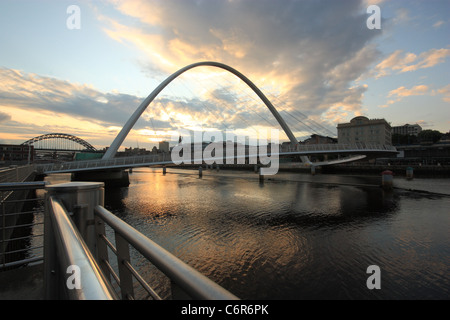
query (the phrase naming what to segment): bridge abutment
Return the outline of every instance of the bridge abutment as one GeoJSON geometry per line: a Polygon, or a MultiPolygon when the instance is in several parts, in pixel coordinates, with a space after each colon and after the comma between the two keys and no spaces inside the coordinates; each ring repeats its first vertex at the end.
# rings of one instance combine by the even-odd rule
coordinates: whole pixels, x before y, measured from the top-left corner
{"type": "Polygon", "coordinates": [[[96,170],[94,171],[86,171],[76,172],[72,173],[71,181],[75,181],[98,182],[102,182],[105,184],[105,188],[118,187],[128,187],[130,183],[129,180],[129,176],[128,171],[122,170],[96,170]]]}

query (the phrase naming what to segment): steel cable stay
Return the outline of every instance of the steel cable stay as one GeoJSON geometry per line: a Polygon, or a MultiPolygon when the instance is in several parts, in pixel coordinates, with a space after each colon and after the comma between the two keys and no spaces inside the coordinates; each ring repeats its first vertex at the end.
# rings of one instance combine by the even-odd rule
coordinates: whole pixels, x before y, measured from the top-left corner
{"type": "MultiPolygon", "coordinates": [[[[312,127],[314,126],[314,125],[322,128],[329,131],[329,130],[317,123],[312,120],[310,120],[307,116],[302,113],[302,117],[313,123],[308,125],[304,120],[301,120],[297,117],[293,115],[289,112],[283,108],[282,109],[278,103],[277,106],[277,110],[279,110],[280,114],[284,112],[286,115],[296,120],[296,124],[288,123],[291,128],[293,132],[300,132],[307,131],[302,127],[298,127],[298,123],[302,124],[306,127],[312,132],[318,134],[322,134],[324,133],[312,127]]],[[[247,97],[254,101],[259,102],[253,95],[246,93],[247,97]]],[[[270,100],[271,100],[272,104],[275,105],[274,100],[280,100],[279,98],[273,95],[270,100]]],[[[267,120],[268,119],[262,118],[272,126],[275,126],[267,120]]],[[[287,117],[284,117],[284,119],[287,123],[289,121],[287,117]]],[[[240,91],[240,93],[244,92],[245,87],[244,89],[240,91]]],[[[285,105],[287,104],[283,102],[284,106],[285,105]]],[[[262,117],[259,113],[258,116],[262,117]]],[[[332,136],[336,136],[333,134],[332,132],[332,136]]]]}
{"type": "MultiPolygon", "coordinates": [[[[259,131],[247,120],[241,115],[241,111],[235,105],[234,108],[230,111],[235,111],[234,114],[247,125],[247,128],[250,128],[255,131],[258,137],[259,135],[259,131]]],[[[214,90],[212,90],[211,93],[218,102],[225,108],[229,109],[230,105],[225,104],[220,97],[216,97],[218,96],[214,93],[214,90]]],[[[263,117],[257,113],[252,109],[254,108],[249,108],[247,109],[254,113],[260,117],[263,117]]],[[[210,80],[213,82],[218,86],[221,86],[214,80],[210,80]]],[[[233,107],[233,104],[231,104],[231,107],[233,107]]],[[[268,123],[272,126],[274,125],[272,124],[268,123]]]]}

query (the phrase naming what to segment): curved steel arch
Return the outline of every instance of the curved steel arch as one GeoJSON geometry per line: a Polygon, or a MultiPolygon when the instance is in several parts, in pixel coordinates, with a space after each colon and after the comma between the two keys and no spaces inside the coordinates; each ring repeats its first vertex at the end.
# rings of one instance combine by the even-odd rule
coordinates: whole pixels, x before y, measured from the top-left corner
{"type": "Polygon", "coordinates": [[[119,148],[133,126],[148,106],[167,85],[183,73],[193,68],[201,66],[209,66],[221,68],[226,70],[240,78],[243,81],[254,91],[270,110],[287,135],[293,145],[299,144],[298,142],[290,129],[272,104],[256,85],[240,72],[229,66],[221,63],[209,61],[200,62],[189,65],[181,69],[174,73],[165,80],[143,101],[126,123],[104,155],[102,159],[108,159],[113,158],[119,148]]]}
{"type": "Polygon", "coordinates": [[[31,145],[39,141],[49,139],[64,139],[72,141],[77,143],[85,147],[87,150],[96,151],[96,148],[86,141],[78,137],[69,134],[57,133],[49,133],[51,134],[46,134],[35,137],[26,141],[21,144],[24,145],[31,145]]]}

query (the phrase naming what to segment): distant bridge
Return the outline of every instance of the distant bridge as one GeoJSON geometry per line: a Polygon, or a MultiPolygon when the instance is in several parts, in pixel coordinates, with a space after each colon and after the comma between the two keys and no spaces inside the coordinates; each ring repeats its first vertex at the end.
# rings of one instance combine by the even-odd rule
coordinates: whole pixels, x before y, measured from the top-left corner
{"type": "Polygon", "coordinates": [[[41,150],[74,151],[84,150],[91,151],[97,151],[96,148],[86,141],[78,137],[69,134],[59,133],[51,133],[38,136],[28,140],[22,143],[22,145],[33,145],[35,149],[41,150]]]}

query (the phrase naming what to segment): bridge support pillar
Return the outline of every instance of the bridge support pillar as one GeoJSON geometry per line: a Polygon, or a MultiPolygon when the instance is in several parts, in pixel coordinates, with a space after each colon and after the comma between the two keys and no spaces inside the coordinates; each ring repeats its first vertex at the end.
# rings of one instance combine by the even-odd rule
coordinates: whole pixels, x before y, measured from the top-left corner
{"type": "Polygon", "coordinates": [[[65,279],[67,275],[66,266],[62,267],[57,261],[64,258],[58,252],[55,234],[61,232],[55,224],[54,216],[48,206],[48,200],[50,196],[61,201],[67,211],[72,213],[72,219],[80,234],[92,254],[96,256],[97,246],[94,219],[94,208],[98,205],[104,206],[104,184],[99,182],[71,182],[46,186],[46,210],[44,218],[44,297],[50,300],[59,299],[62,292],[61,287],[66,284],[65,279]]]}
{"type": "Polygon", "coordinates": [[[72,173],[72,181],[100,182],[104,182],[105,188],[116,187],[125,187],[129,186],[129,175],[127,171],[123,170],[101,170],[97,171],[90,171],[76,172],[72,173]]]}

